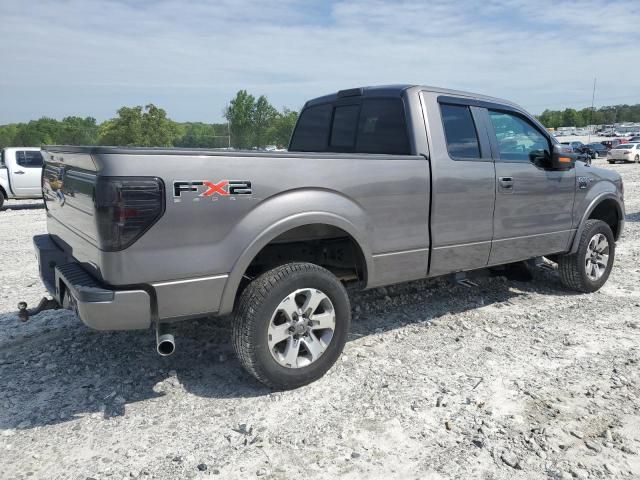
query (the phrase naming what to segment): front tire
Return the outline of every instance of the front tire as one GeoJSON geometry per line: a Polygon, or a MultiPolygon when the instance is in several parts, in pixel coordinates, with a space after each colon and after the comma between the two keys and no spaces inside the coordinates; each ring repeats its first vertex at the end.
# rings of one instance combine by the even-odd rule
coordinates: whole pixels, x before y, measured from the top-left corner
{"type": "Polygon", "coordinates": [[[635,163],[640,163],[640,155],[636,155],[635,158],[635,163]]]}
{"type": "Polygon", "coordinates": [[[0,210],[2,210],[4,203],[5,199],[4,195],[1,190],[0,193],[0,210]]]}
{"type": "Polygon", "coordinates": [[[596,291],[602,287],[609,277],[615,257],[615,240],[610,227],[604,221],[591,219],[586,222],[580,238],[577,252],[573,254],[566,254],[558,257],[558,268],[562,282],[566,287],[580,292],[587,293],[596,291]]]}
{"type": "Polygon", "coordinates": [[[319,266],[308,263],[289,263],[270,270],[251,282],[242,293],[234,318],[233,331],[233,346],[243,367],[258,380],[268,386],[277,389],[292,389],[311,383],[324,375],[340,356],[346,342],[351,320],[351,308],[346,289],[331,272],[319,266]]]}

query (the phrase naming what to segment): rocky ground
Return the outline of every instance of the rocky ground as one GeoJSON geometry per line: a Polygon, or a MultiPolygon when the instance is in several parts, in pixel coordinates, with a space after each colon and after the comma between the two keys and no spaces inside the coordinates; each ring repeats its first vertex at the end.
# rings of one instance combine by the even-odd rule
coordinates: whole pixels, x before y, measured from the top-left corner
{"type": "Polygon", "coordinates": [[[40,202],[8,202],[0,217],[0,477],[4,479],[40,478],[53,479],[299,478],[500,479],[640,479],[640,165],[610,165],[624,176],[627,201],[627,223],[610,280],[598,294],[577,295],[562,288],[554,270],[539,269],[529,283],[499,277],[476,278],[477,286],[453,285],[444,281],[421,281],[352,295],[354,327],[342,358],[321,381],[291,392],[270,392],[242,371],[229,346],[229,319],[193,321],[176,327],[177,353],[165,359],[155,354],[152,332],[106,333],[92,332],[67,312],[46,312],[22,324],[13,313],[18,299],[34,305],[45,292],[39,280],[29,237],[45,231],[44,212],[40,202]]]}

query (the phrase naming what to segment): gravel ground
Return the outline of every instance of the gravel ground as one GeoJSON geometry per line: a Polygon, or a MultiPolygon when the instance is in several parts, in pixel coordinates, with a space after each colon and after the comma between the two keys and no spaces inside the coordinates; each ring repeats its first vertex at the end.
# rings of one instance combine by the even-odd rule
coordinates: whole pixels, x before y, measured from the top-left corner
{"type": "Polygon", "coordinates": [[[420,281],[353,294],[354,327],[342,358],[322,380],[293,392],[270,392],[244,373],[229,346],[229,319],[208,319],[180,324],[176,327],[177,353],[168,359],[156,356],[152,331],[106,333],[92,332],[67,312],[45,312],[22,324],[13,313],[18,299],[34,305],[45,292],[40,283],[29,238],[46,230],[41,202],[9,202],[0,217],[0,478],[35,478],[94,479],[111,478],[308,478],[533,479],[640,478],[640,164],[606,166],[623,173],[626,190],[627,223],[609,283],[598,293],[581,296],[563,289],[554,270],[538,269],[529,283],[491,276],[476,279],[477,286],[454,286],[444,281],[420,281]]]}

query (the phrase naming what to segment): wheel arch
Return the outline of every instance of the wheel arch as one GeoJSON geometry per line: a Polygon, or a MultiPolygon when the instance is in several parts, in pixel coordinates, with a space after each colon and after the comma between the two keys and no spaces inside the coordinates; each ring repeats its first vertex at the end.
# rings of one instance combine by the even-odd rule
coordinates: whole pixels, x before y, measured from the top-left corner
{"type": "Polygon", "coordinates": [[[323,211],[312,211],[292,214],[273,223],[267,228],[260,232],[244,249],[233,266],[224,289],[218,314],[229,314],[233,309],[241,282],[248,268],[260,253],[266,247],[279,237],[300,227],[311,226],[329,226],[344,232],[357,248],[359,256],[362,260],[363,273],[365,286],[373,271],[372,255],[362,229],[343,216],[335,213],[323,211]]]}
{"type": "Polygon", "coordinates": [[[624,226],[624,208],[617,196],[613,193],[603,193],[592,200],[582,217],[571,246],[570,253],[572,254],[577,252],[581,235],[586,221],[592,219],[602,220],[609,225],[614,235],[614,239],[618,242],[624,226]]]}

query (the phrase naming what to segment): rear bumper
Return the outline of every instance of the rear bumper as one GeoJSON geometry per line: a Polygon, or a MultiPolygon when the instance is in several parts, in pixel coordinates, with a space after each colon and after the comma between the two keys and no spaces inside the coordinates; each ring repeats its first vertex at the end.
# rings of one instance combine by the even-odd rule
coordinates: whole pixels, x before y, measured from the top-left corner
{"type": "Polygon", "coordinates": [[[99,283],[52,241],[49,235],[34,236],[34,242],[41,278],[47,289],[60,305],[67,306],[73,309],[84,323],[91,328],[99,330],[120,330],[143,329],[150,327],[152,317],[151,308],[151,295],[144,289],[113,289],[99,283]]]}

